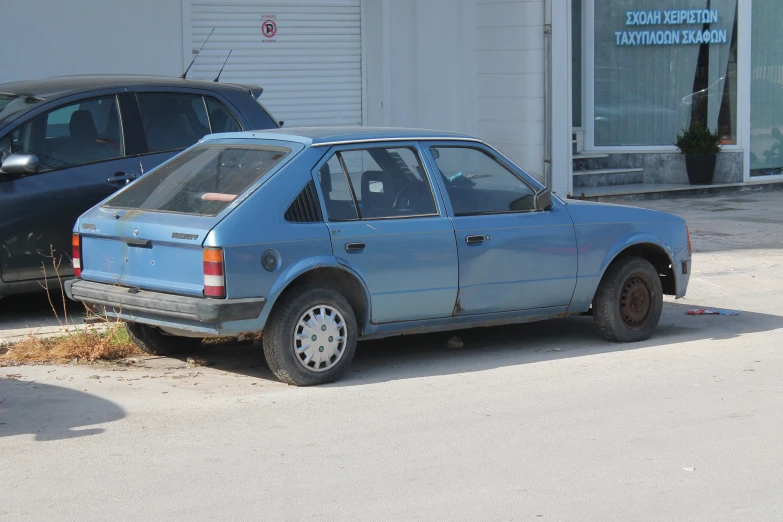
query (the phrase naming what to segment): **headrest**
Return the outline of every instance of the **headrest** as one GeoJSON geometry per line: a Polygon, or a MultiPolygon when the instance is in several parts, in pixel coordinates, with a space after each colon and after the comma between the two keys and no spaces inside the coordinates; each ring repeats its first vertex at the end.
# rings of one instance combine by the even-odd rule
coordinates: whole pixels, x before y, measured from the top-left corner
{"type": "Polygon", "coordinates": [[[77,110],[71,114],[69,125],[69,131],[71,136],[78,136],[84,139],[95,139],[99,136],[91,113],[87,110],[77,110]]]}

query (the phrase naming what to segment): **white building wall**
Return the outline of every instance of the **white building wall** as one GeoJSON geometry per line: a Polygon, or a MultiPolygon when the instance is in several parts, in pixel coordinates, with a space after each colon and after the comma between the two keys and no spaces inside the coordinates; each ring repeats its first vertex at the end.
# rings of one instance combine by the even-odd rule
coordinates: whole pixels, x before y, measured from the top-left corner
{"type": "MultiPolygon", "coordinates": [[[[543,39],[543,0],[498,1],[486,0],[362,0],[363,84],[363,124],[388,125],[450,130],[478,135],[493,144],[533,174],[542,177],[544,152],[543,39]]],[[[183,21],[189,13],[191,0],[79,0],[75,2],[57,2],[53,0],[29,0],[5,3],[2,20],[8,21],[0,32],[0,46],[14,50],[0,56],[0,82],[73,74],[114,73],[180,75],[184,62],[192,56],[190,48],[183,51],[183,43],[192,40],[183,36],[183,21]]]]}
{"type": "Polygon", "coordinates": [[[481,0],[365,0],[365,33],[367,124],[429,128],[475,134],[493,144],[531,173],[542,179],[544,151],[543,1],[497,2],[481,0]],[[374,64],[379,58],[383,64],[380,68],[374,64]]]}
{"type": "Polygon", "coordinates": [[[0,48],[5,49],[0,56],[0,83],[53,76],[98,73],[119,73],[169,75],[179,75],[183,72],[182,27],[182,0],[81,0],[75,1],[25,0],[2,2],[2,29],[0,33],[0,48]]]}
{"type": "Polygon", "coordinates": [[[543,180],[544,144],[544,2],[539,0],[512,2],[501,2],[489,0],[476,0],[477,58],[477,78],[478,134],[520,164],[530,173],[543,180]]]}

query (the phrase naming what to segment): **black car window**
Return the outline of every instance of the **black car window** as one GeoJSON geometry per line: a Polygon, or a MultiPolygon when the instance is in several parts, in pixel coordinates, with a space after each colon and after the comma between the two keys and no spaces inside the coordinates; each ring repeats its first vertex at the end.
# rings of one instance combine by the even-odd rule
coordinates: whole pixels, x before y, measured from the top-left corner
{"type": "Polygon", "coordinates": [[[193,106],[193,111],[196,116],[198,120],[199,124],[205,128],[209,128],[210,124],[208,115],[204,105],[206,103],[203,97],[199,96],[200,97],[195,97],[190,101],[193,106]]]}
{"type": "Polygon", "coordinates": [[[371,148],[360,150],[352,150],[339,152],[349,176],[361,218],[366,219],[427,215],[432,215],[437,212],[430,185],[417,153],[411,148],[371,148]]]}
{"type": "Polygon", "coordinates": [[[220,102],[214,98],[210,97],[205,97],[213,134],[214,133],[233,132],[238,132],[243,130],[233,113],[220,102]]]}
{"type": "Polygon", "coordinates": [[[455,215],[466,215],[528,211],[535,210],[534,199],[534,191],[515,174],[484,151],[475,148],[459,147],[432,147],[431,151],[444,182],[455,215]]]}
{"type": "Polygon", "coordinates": [[[157,152],[179,150],[189,147],[210,132],[206,110],[202,97],[198,95],[182,93],[138,93],[137,97],[141,114],[143,127],[149,152],[157,152]]]}
{"type": "Polygon", "coordinates": [[[328,217],[330,221],[344,221],[357,219],[358,215],[348,180],[341,166],[338,155],[334,154],[328,162],[321,167],[318,173],[318,179],[325,202],[328,217]]]}
{"type": "Polygon", "coordinates": [[[11,132],[12,143],[11,148],[13,153],[32,153],[37,155],[39,159],[40,171],[46,171],[121,157],[125,154],[119,108],[115,95],[81,101],[63,106],[37,116],[11,132]]]}

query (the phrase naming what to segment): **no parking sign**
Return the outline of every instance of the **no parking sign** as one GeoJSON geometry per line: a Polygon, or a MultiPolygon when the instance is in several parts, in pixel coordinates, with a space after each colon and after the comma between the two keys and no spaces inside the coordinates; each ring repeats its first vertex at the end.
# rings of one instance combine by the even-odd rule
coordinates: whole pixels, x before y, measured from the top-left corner
{"type": "Polygon", "coordinates": [[[264,38],[268,40],[272,39],[276,36],[277,30],[276,15],[262,15],[262,24],[261,31],[264,38]]]}

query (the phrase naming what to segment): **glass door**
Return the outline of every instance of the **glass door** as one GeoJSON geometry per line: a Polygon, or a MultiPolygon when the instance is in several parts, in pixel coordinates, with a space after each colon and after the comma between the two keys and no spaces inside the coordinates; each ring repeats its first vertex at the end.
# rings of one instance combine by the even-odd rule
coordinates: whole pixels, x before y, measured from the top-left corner
{"type": "Polygon", "coordinates": [[[582,50],[583,46],[582,37],[582,0],[572,0],[571,5],[571,64],[572,86],[571,96],[572,108],[572,133],[574,144],[574,153],[583,150],[584,137],[582,126],[583,113],[582,68],[582,50]]]}
{"type": "Polygon", "coordinates": [[[780,0],[753,0],[752,5],[750,119],[750,173],[752,177],[776,175],[783,174],[783,33],[783,11],[780,0]]]}

